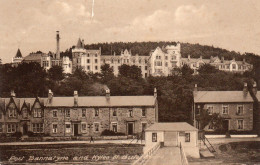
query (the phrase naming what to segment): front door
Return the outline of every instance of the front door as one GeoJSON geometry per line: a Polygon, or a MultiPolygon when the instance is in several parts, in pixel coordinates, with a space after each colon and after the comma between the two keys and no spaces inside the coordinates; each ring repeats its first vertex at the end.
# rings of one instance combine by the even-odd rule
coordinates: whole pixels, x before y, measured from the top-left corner
{"type": "Polygon", "coordinates": [[[74,124],[74,136],[77,136],[78,134],[78,124],[74,124]]]}
{"type": "Polygon", "coordinates": [[[130,122],[128,124],[128,135],[133,135],[134,131],[134,123],[130,122]]]}
{"type": "Polygon", "coordinates": [[[226,133],[229,129],[229,120],[224,120],[223,123],[223,128],[226,133]]]}
{"type": "Polygon", "coordinates": [[[26,135],[27,135],[28,131],[28,127],[26,122],[23,126],[23,134],[26,135]]]}
{"type": "Polygon", "coordinates": [[[164,137],[164,145],[167,146],[177,146],[177,132],[165,132],[164,137]]]}

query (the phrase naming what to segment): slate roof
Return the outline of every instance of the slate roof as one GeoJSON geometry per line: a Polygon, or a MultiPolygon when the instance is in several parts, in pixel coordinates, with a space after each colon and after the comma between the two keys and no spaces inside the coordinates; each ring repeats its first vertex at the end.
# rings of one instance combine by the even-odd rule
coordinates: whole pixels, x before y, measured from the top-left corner
{"type": "MultiPolygon", "coordinates": [[[[15,104],[18,109],[18,110],[22,110],[21,109],[24,103],[26,104],[29,109],[30,110],[31,110],[34,103],[36,99],[37,98],[13,98],[15,104]]],[[[7,107],[9,103],[11,98],[0,98],[0,107],[2,110],[6,110],[7,107]]],[[[40,103],[43,105],[44,105],[45,101],[46,103],[47,98],[39,98],[40,103]]]]}
{"type": "MultiPolygon", "coordinates": [[[[79,96],[78,99],[78,106],[95,107],[115,107],[134,106],[154,106],[156,98],[153,96],[110,96],[110,99],[108,99],[104,96],[79,96]]],[[[53,96],[52,101],[50,105],[46,100],[46,107],[73,107],[74,105],[74,97],[54,97],[53,96]]]]}
{"type": "Polygon", "coordinates": [[[81,39],[79,37],[76,47],[79,48],[83,48],[83,45],[81,39]]]}
{"type": "Polygon", "coordinates": [[[248,93],[245,97],[243,91],[196,91],[198,92],[194,92],[194,102],[197,103],[223,103],[243,102],[253,102],[253,98],[251,96],[249,92],[248,93]]]}
{"type": "Polygon", "coordinates": [[[147,128],[145,131],[197,131],[198,129],[185,122],[166,122],[164,123],[156,123],[147,128]]]}
{"type": "Polygon", "coordinates": [[[29,56],[24,57],[23,61],[27,62],[25,61],[31,61],[40,62],[41,60],[42,54],[40,53],[32,53],[28,55],[29,56]]]}

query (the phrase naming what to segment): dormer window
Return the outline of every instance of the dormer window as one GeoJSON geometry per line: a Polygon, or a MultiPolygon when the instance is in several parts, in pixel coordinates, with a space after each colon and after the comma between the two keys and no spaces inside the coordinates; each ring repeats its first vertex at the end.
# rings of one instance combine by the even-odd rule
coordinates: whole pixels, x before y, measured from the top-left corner
{"type": "Polygon", "coordinates": [[[41,118],[42,116],[42,110],[39,108],[35,109],[33,111],[34,118],[41,118]]]}
{"type": "Polygon", "coordinates": [[[16,115],[16,111],[15,108],[9,108],[8,113],[9,113],[9,117],[16,117],[17,113],[16,115]]]}
{"type": "Polygon", "coordinates": [[[28,112],[26,108],[23,108],[22,113],[23,118],[28,118],[28,112]]]}

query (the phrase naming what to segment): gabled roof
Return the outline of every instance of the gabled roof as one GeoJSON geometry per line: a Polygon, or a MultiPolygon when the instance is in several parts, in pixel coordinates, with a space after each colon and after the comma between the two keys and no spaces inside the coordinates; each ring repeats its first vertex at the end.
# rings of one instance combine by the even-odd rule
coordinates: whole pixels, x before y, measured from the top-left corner
{"type": "Polygon", "coordinates": [[[24,57],[23,61],[41,61],[41,58],[43,54],[41,53],[32,53],[28,55],[29,56],[24,57]]]}
{"type": "Polygon", "coordinates": [[[249,92],[248,93],[245,97],[243,91],[196,91],[198,92],[194,92],[194,102],[197,103],[225,103],[242,102],[253,102],[253,98],[251,96],[249,92]]]}
{"type": "Polygon", "coordinates": [[[22,57],[22,53],[21,55],[20,49],[18,49],[15,57],[21,58],[22,57]]]}
{"type": "Polygon", "coordinates": [[[166,122],[164,123],[156,123],[147,128],[145,131],[197,131],[198,129],[185,122],[166,122]]]}
{"type": "MultiPolygon", "coordinates": [[[[79,96],[78,99],[78,106],[93,107],[101,107],[99,106],[106,107],[110,107],[131,106],[154,106],[156,100],[154,96],[110,96],[110,99],[106,100],[108,99],[104,96],[79,96]]],[[[74,105],[74,97],[53,97],[50,105],[46,100],[46,104],[44,104],[48,107],[73,107],[74,105]]]]}

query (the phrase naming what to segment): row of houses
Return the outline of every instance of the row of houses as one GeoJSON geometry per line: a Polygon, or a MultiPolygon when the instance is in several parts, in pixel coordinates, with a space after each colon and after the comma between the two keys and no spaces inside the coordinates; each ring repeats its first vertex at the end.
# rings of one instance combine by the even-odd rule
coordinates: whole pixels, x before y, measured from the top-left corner
{"type": "Polygon", "coordinates": [[[127,135],[131,135],[142,132],[149,126],[158,121],[158,112],[157,93],[155,89],[154,96],[110,96],[110,92],[108,89],[105,96],[79,96],[76,90],[73,97],[55,97],[50,89],[48,98],[16,98],[14,92],[11,92],[11,98],[0,98],[0,133],[4,133],[11,134],[17,132],[21,132],[24,136],[30,131],[34,133],[45,134],[52,136],[98,136],[105,130],[110,130],[123,133],[127,135]]]}
{"type": "Polygon", "coordinates": [[[57,45],[56,54],[49,53],[47,54],[40,52],[36,53],[32,53],[27,56],[23,58],[19,48],[16,55],[12,60],[13,65],[16,65],[21,62],[38,62],[41,66],[47,70],[55,65],[62,66],[64,73],[73,73],[76,68],[82,68],[85,72],[101,73],[101,66],[105,64],[109,64],[112,68],[115,75],[117,76],[119,73],[119,67],[124,64],[129,65],[134,65],[138,66],[141,70],[143,78],[150,76],[166,76],[171,75],[173,69],[181,67],[186,64],[192,68],[196,74],[199,67],[205,64],[209,64],[216,67],[217,69],[229,72],[235,72],[242,73],[252,69],[252,65],[248,63],[244,60],[243,61],[229,60],[225,60],[224,57],[211,57],[210,59],[196,58],[191,58],[189,55],[188,58],[182,58],[181,53],[181,46],[179,42],[174,45],[168,45],[162,48],[158,47],[154,50],[151,50],[150,55],[141,55],[137,54],[133,55],[129,50],[120,51],[122,52],[118,55],[114,54],[106,55],[101,55],[101,48],[97,49],[85,49],[84,40],[79,38],[75,48],[72,49],[72,60],[68,57],[60,57],[60,36],[58,30],[56,36],[56,41],[57,45]]]}
{"type": "MultiPolygon", "coordinates": [[[[246,131],[246,132],[259,129],[260,119],[260,107],[256,105],[260,104],[260,93],[256,91],[258,90],[255,82],[252,89],[252,96],[250,93],[247,86],[245,82],[243,91],[200,91],[196,85],[193,93],[194,97],[194,102],[193,106],[192,115],[194,123],[193,123],[196,128],[201,129],[201,122],[199,117],[201,113],[201,111],[206,110],[211,115],[215,113],[220,115],[224,120],[223,127],[224,131],[232,130],[241,131],[246,131]]],[[[207,131],[214,131],[213,123],[209,123],[204,129],[207,131]]]]}
{"type": "MultiPolygon", "coordinates": [[[[73,97],[60,97],[54,96],[51,90],[50,90],[47,98],[16,98],[13,91],[10,98],[0,98],[0,133],[10,133],[21,132],[26,135],[29,131],[36,133],[43,133],[52,136],[99,136],[105,130],[110,130],[123,133],[127,135],[132,135],[142,132],[151,125],[158,122],[158,111],[157,92],[155,88],[154,96],[110,96],[110,92],[108,89],[105,96],[79,96],[76,90],[73,97]]],[[[254,106],[255,101],[260,103],[260,93],[256,90],[256,83],[253,88],[253,98],[250,94],[246,83],[242,91],[200,91],[196,85],[193,93],[194,97],[194,102],[192,112],[193,123],[196,128],[200,129],[201,125],[199,117],[202,110],[207,110],[210,115],[214,113],[220,114],[224,121],[224,127],[225,131],[231,130],[242,131],[249,131],[256,130],[260,122],[260,108],[254,106]]],[[[207,131],[215,131],[210,122],[205,129],[207,131]]]]}

